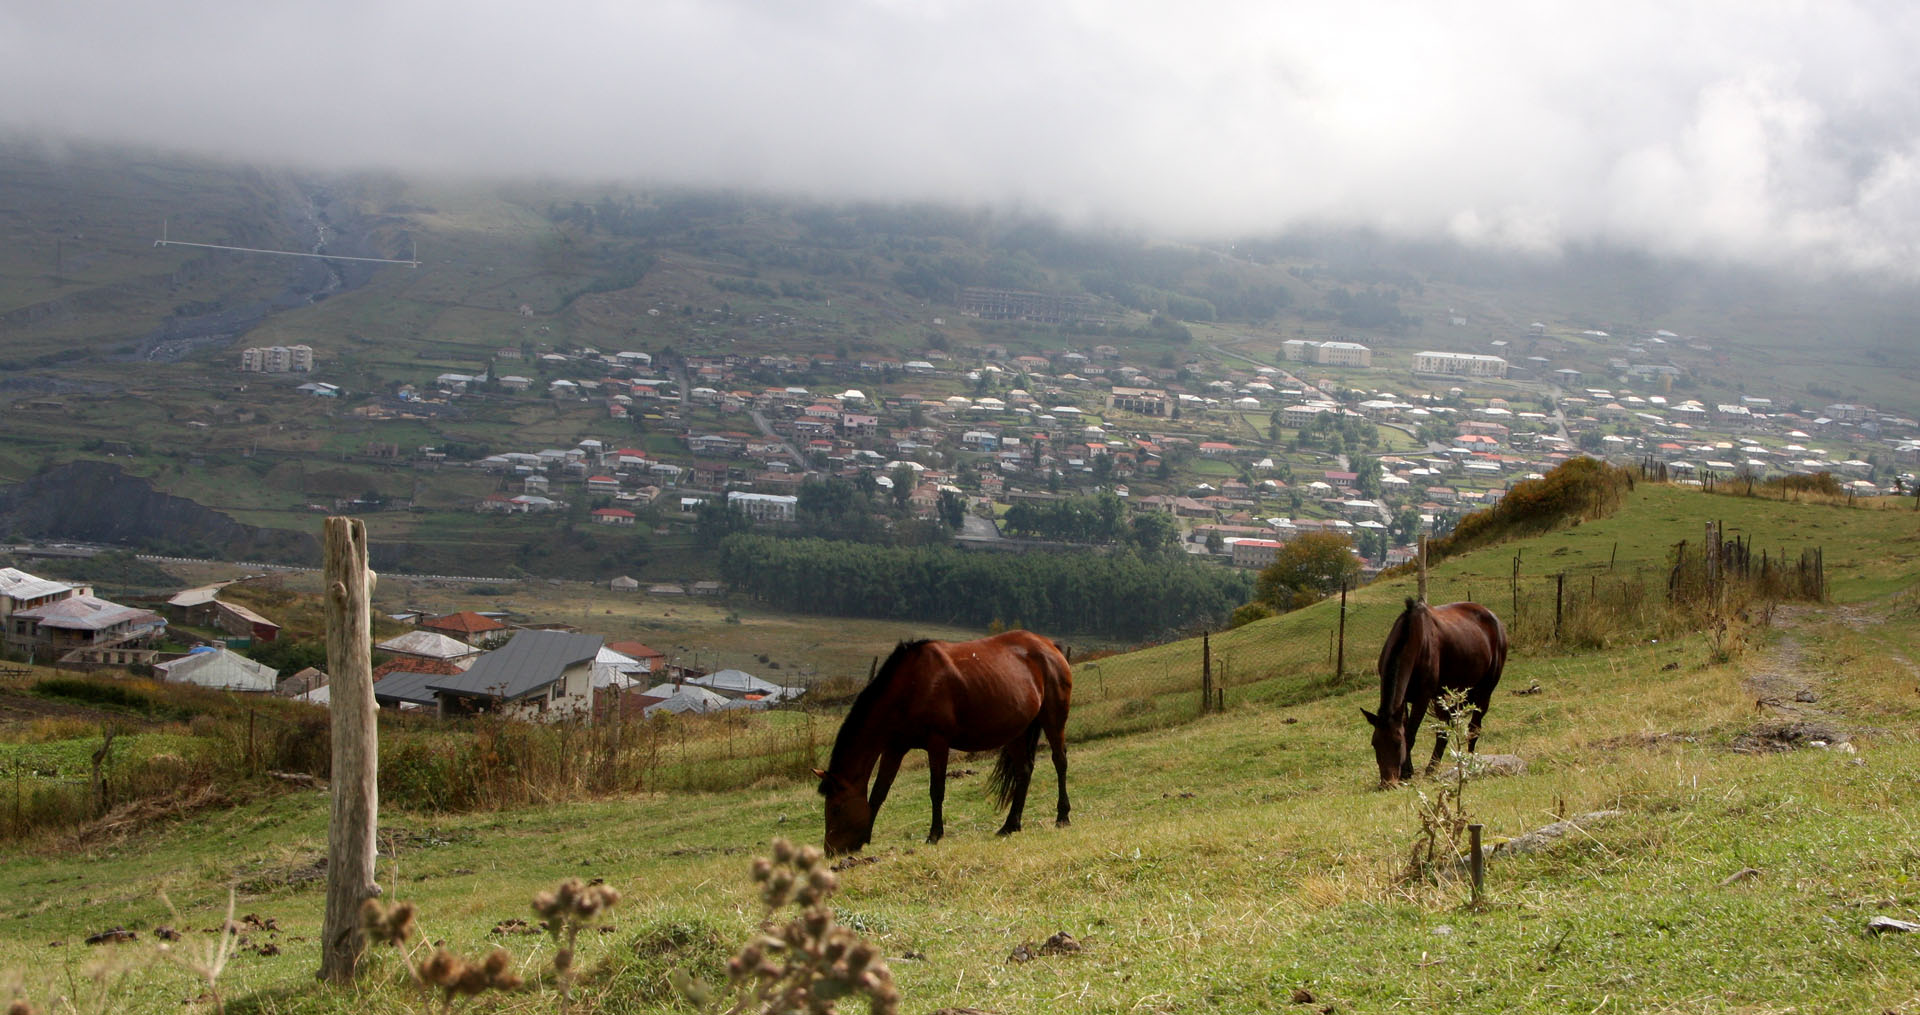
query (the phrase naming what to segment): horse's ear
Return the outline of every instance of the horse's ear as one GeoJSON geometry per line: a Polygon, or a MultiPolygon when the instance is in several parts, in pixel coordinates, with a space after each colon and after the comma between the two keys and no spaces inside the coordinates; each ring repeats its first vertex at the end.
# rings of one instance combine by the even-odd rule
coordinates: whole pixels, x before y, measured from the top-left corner
{"type": "Polygon", "coordinates": [[[1369,724],[1376,727],[1379,726],[1379,717],[1361,707],[1360,712],[1369,724]]]}

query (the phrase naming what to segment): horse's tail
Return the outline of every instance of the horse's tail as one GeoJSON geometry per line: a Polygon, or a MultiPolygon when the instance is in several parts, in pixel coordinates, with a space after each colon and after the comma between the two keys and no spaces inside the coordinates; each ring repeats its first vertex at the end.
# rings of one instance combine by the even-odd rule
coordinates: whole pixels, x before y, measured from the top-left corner
{"type": "Polygon", "coordinates": [[[1025,731],[1004,745],[989,777],[989,785],[1000,806],[1005,807],[1011,806],[1016,791],[1030,777],[1034,764],[1038,743],[1042,730],[1040,721],[1036,719],[1025,731]]]}

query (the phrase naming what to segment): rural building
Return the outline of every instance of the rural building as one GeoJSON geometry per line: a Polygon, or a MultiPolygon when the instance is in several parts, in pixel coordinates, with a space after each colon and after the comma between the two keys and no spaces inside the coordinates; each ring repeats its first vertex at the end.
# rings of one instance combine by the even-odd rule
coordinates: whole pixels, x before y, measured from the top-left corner
{"type": "Polygon", "coordinates": [[[100,653],[143,648],[166,629],[166,621],[148,610],[125,606],[89,595],[74,595],[29,608],[13,610],[6,621],[5,641],[8,649],[27,654],[40,661],[70,661],[80,663],[145,662],[146,658],[118,658],[100,653]]]}
{"type": "Polygon", "coordinates": [[[730,510],[740,512],[757,521],[794,521],[797,505],[797,496],[750,493],[734,491],[727,494],[727,505],[730,510]]]}
{"type": "Polygon", "coordinates": [[[460,640],[432,630],[419,629],[376,644],[375,649],[393,656],[416,660],[434,660],[448,662],[463,670],[482,654],[482,650],[460,640]]]}
{"type": "Polygon", "coordinates": [[[1273,564],[1279,550],[1284,544],[1278,540],[1242,538],[1234,541],[1231,547],[1232,564],[1237,567],[1254,568],[1265,568],[1273,564]]]}
{"type": "Polygon", "coordinates": [[[163,681],[187,683],[220,690],[272,693],[278,685],[278,671],[224,648],[202,647],[183,657],[154,665],[157,677],[163,681]]]}
{"type": "Polygon", "coordinates": [[[0,568],[0,624],[10,631],[11,627],[5,623],[16,610],[33,608],[79,595],[90,595],[92,591],[88,586],[74,586],[35,576],[15,568],[0,568]]]}
{"type": "Polygon", "coordinates": [[[1416,374],[1478,378],[1505,378],[1509,363],[1501,357],[1488,355],[1431,351],[1423,351],[1414,353],[1412,371],[1416,374]]]}
{"type": "Polygon", "coordinates": [[[1164,390],[1117,386],[1111,389],[1107,399],[1107,408],[1144,415],[1164,417],[1168,415],[1171,404],[1164,390]]]}
{"type": "Polygon", "coordinates": [[[242,350],[240,370],[248,372],[284,373],[289,372],[310,372],[313,366],[313,350],[308,346],[301,344],[290,346],[252,347],[242,350]]]}
{"type": "Polygon", "coordinates": [[[463,673],[430,682],[441,716],[493,711],[511,717],[540,721],[564,718],[590,710],[596,660],[603,646],[602,637],[556,631],[519,631],[502,647],[483,656],[463,673]]]}
{"type": "Polygon", "coordinates": [[[425,630],[437,632],[470,645],[483,648],[505,636],[507,626],[499,621],[472,611],[464,611],[456,614],[419,621],[418,627],[425,630]]]}
{"type": "Polygon", "coordinates": [[[1282,342],[1284,357],[1290,361],[1336,366],[1370,368],[1372,355],[1370,348],[1358,343],[1342,341],[1317,341],[1296,339],[1282,342]]]}

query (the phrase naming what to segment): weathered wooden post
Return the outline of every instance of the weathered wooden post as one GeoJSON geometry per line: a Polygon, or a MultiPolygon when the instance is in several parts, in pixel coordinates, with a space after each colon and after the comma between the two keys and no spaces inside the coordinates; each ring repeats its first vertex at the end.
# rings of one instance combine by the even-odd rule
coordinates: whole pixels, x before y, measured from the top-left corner
{"type": "Polygon", "coordinates": [[[1210,634],[1203,630],[1201,698],[1200,711],[1203,715],[1211,710],[1213,698],[1213,687],[1210,644],[1210,634]]]}
{"type": "Polygon", "coordinates": [[[1340,604],[1338,623],[1338,648],[1336,660],[1336,682],[1344,682],[1344,632],[1347,613],[1347,582],[1342,580],[1340,604]]]}
{"type": "Polygon", "coordinates": [[[328,835],[328,869],[326,907],[322,933],[322,965],[316,976],[338,984],[353,980],[364,946],[359,913],[366,900],[381,893],[375,877],[377,812],[377,707],[372,690],[370,596],[375,577],[369,569],[365,526],[357,519],[331,516],[325,520],[323,543],[327,664],[330,676],[332,806],[328,835]]]}
{"type": "Polygon", "coordinates": [[[1418,600],[1423,603],[1427,601],[1428,571],[1428,556],[1427,551],[1428,537],[1423,533],[1419,538],[1417,550],[1418,600]]]}
{"type": "Polygon", "coordinates": [[[1563,615],[1564,587],[1565,571],[1556,574],[1556,601],[1554,627],[1554,637],[1557,642],[1560,637],[1563,615]]]}
{"type": "Polygon", "coordinates": [[[1468,826],[1470,838],[1470,871],[1472,886],[1471,902],[1477,906],[1482,900],[1484,884],[1484,854],[1482,841],[1483,824],[1473,823],[1468,826]]]}

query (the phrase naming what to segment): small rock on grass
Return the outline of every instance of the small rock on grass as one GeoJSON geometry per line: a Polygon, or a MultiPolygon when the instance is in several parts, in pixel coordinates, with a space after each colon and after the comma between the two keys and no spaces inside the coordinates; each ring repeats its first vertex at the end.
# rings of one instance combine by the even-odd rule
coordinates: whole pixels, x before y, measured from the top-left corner
{"type": "Polygon", "coordinates": [[[1898,933],[1909,933],[1920,931],[1920,923],[1904,921],[1884,916],[1876,916],[1868,921],[1867,928],[1869,932],[1877,934],[1893,932],[1898,933]]]}

